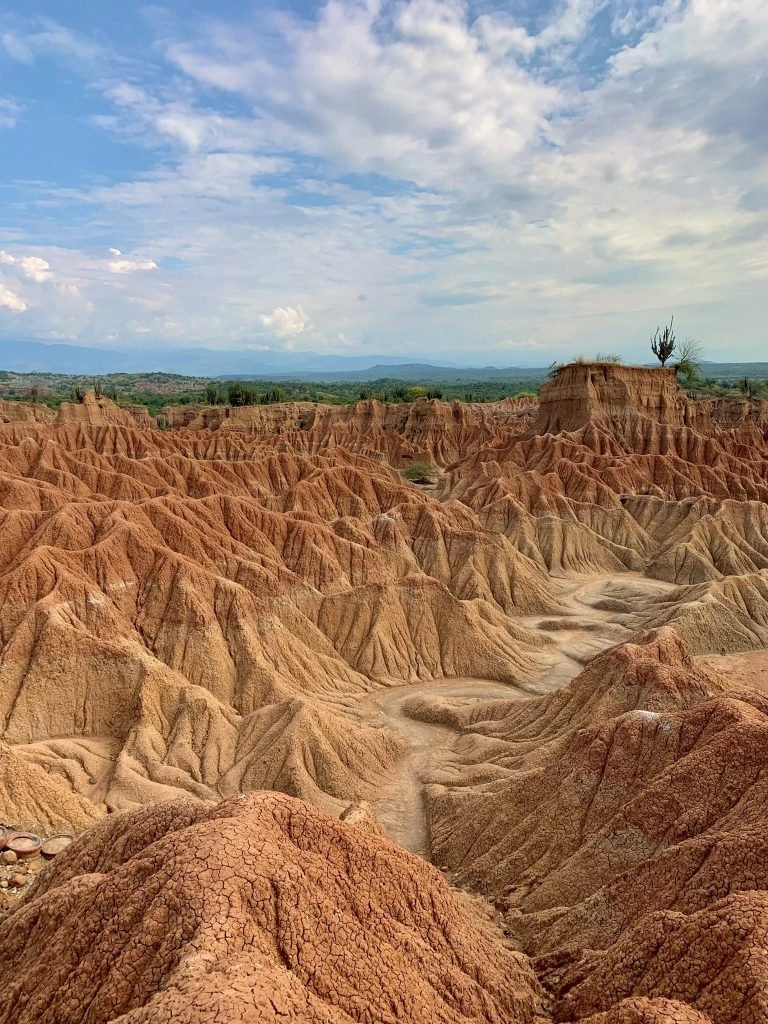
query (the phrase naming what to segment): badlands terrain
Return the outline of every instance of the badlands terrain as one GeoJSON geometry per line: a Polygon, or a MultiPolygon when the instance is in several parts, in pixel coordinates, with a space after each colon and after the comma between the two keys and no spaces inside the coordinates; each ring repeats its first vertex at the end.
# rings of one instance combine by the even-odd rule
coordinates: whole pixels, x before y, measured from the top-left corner
{"type": "Polygon", "coordinates": [[[79,837],[41,872],[18,870],[0,894],[0,1024],[275,1021],[384,1024],[545,1024],[759,1024],[768,1014],[768,402],[687,401],[670,370],[581,364],[564,367],[536,399],[507,399],[496,404],[363,402],[347,407],[292,403],[242,408],[185,406],[164,410],[162,431],[148,412],[89,396],[54,413],[43,406],[3,403],[0,411],[0,822],[45,836],[68,831],[79,837]],[[410,485],[401,472],[416,460],[434,465],[434,485],[410,485]]]}

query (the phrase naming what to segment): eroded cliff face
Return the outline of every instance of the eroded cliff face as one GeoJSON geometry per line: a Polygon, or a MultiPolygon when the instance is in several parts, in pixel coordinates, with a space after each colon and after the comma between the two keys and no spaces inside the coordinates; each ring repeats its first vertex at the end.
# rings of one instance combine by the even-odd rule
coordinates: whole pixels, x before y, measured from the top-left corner
{"type": "Polygon", "coordinates": [[[758,400],[747,402],[724,399],[690,400],[677,383],[676,371],[670,367],[640,367],[606,363],[575,363],[564,366],[553,379],[542,386],[537,412],[532,428],[533,434],[555,434],[578,431],[590,424],[609,425],[624,430],[632,418],[643,418],[658,426],[705,431],[738,427],[764,429],[768,423],[768,402],[758,400]]]}
{"type": "Polygon", "coordinates": [[[35,403],[17,402],[0,399],[0,424],[13,423],[49,423],[53,421],[56,414],[45,405],[35,403]]]}
{"type": "Polygon", "coordinates": [[[154,425],[154,421],[150,418],[145,407],[141,406],[123,407],[104,397],[97,397],[93,390],[85,391],[83,402],[66,402],[61,404],[53,420],[56,426],[69,426],[79,424],[92,426],[117,425],[130,427],[139,425],[148,427],[154,425]]]}
{"type": "Polygon", "coordinates": [[[481,446],[524,431],[530,424],[536,408],[536,399],[511,398],[495,403],[473,405],[456,401],[451,403],[421,398],[409,403],[388,404],[372,399],[345,406],[300,402],[233,408],[221,406],[203,407],[170,407],[162,411],[165,418],[173,427],[197,431],[211,431],[264,439],[271,444],[277,435],[288,450],[310,453],[341,447],[348,451],[383,460],[396,467],[403,467],[416,460],[425,459],[437,466],[447,465],[481,446]]]}
{"type": "MultiPolygon", "coordinates": [[[[541,640],[510,622],[507,612],[551,611],[555,601],[544,572],[505,538],[490,534],[465,505],[444,506],[381,463],[333,446],[314,456],[280,450],[280,438],[141,428],[110,402],[64,407],[59,425],[7,424],[0,440],[0,642],[0,732],[20,758],[57,776],[96,807],[129,807],[187,792],[209,800],[250,788],[277,788],[333,808],[345,799],[371,796],[387,779],[404,751],[396,736],[361,720],[356,704],[372,687],[463,675],[525,683],[534,669],[541,640]]],[[[28,808],[0,797],[14,821],[46,817],[31,797],[28,808]]]]}
{"type": "Polygon", "coordinates": [[[678,386],[674,369],[630,367],[619,364],[596,363],[592,364],[570,364],[562,368],[541,390],[538,413],[533,429],[537,434],[568,432],[578,430],[592,420],[604,421],[623,420],[628,416],[639,415],[661,424],[680,427],[688,421],[690,404],[678,386]]]}

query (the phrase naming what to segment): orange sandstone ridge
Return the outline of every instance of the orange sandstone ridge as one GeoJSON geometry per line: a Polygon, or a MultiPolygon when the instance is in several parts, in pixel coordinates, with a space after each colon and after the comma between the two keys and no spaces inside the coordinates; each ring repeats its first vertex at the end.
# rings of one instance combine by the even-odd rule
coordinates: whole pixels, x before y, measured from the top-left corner
{"type": "Polygon", "coordinates": [[[91,395],[56,412],[7,402],[0,407],[0,824],[84,833],[50,868],[0,927],[0,1020],[80,1021],[144,1021],[586,1021],[590,1024],[752,1024],[767,1017],[764,765],[768,708],[760,689],[745,689],[739,678],[758,679],[768,637],[768,423],[766,403],[691,402],[677,387],[673,371],[581,363],[564,369],[533,399],[474,406],[425,400],[391,407],[372,401],[345,408],[299,403],[241,409],[183,407],[163,413],[171,428],[159,431],[144,409],[125,409],[91,395]],[[409,485],[399,470],[425,457],[442,471],[435,489],[409,485]],[[392,843],[386,832],[436,864],[474,898],[450,890],[433,867],[392,843]],[[752,660],[731,679],[706,666],[741,658],[752,660]]]}

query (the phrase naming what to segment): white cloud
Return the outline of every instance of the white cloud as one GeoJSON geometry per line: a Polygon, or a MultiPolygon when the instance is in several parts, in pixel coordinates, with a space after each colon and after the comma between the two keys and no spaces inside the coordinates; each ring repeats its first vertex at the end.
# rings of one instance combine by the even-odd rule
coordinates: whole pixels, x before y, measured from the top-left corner
{"type": "Polygon", "coordinates": [[[28,308],[27,304],[22,298],[1,282],[0,283],[0,308],[4,308],[16,313],[20,313],[25,312],[28,308]]]}
{"type": "Polygon", "coordinates": [[[273,46],[275,64],[270,62],[263,40],[221,27],[212,43],[171,45],[168,56],[186,73],[202,83],[242,93],[257,103],[278,142],[323,155],[350,169],[379,172],[430,187],[467,188],[476,178],[504,180],[509,176],[510,162],[548,135],[547,117],[565,104],[561,89],[512,60],[499,60],[487,43],[490,23],[470,24],[463,4],[439,0],[411,0],[395,7],[330,0],[312,24],[292,22],[285,32],[287,52],[273,46]]]}
{"type": "Polygon", "coordinates": [[[311,320],[300,305],[296,307],[276,306],[270,314],[259,315],[259,321],[270,333],[283,342],[286,348],[290,348],[297,337],[307,331],[311,324],[311,320]]]}
{"type": "MultiPolygon", "coordinates": [[[[26,224],[44,231],[59,211],[67,232],[69,211],[87,200],[93,219],[126,240],[131,255],[49,247],[34,245],[55,269],[56,288],[26,276],[20,263],[7,264],[8,285],[29,304],[30,330],[129,344],[137,337],[226,345],[252,345],[254,333],[281,345],[333,350],[346,343],[360,350],[471,357],[473,348],[543,361],[547,350],[644,346],[648,331],[673,308],[715,359],[721,339],[733,331],[746,356],[760,354],[768,241],[768,84],[763,61],[768,48],[768,4],[755,0],[558,0],[543,19],[521,19],[457,0],[333,0],[304,20],[269,11],[247,24],[209,21],[196,28],[166,18],[152,60],[100,70],[88,82],[113,108],[91,120],[144,158],[141,172],[80,182],[78,188],[28,192],[26,224]],[[467,304],[421,301],[423,295],[484,298],[467,304]],[[173,74],[159,74],[155,54],[165,52],[173,74]]],[[[57,33],[43,39],[20,34],[33,59],[71,49],[57,33]]]]}
{"type": "Polygon", "coordinates": [[[47,281],[51,273],[50,265],[42,258],[34,256],[26,256],[16,257],[4,250],[0,250],[0,264],[16,267],[24,277],[37,283],[47,281]]]}
{"type": "Polygon", "coordinates": [[[79,65],[90,64],[104,56],[104,48],[82,34],[71,30],[47,18],[33,18],[23,23],[21,27],[7,30],[0,35],[0,45],[11,58],[25,64],[30,64],[40,57],[52,57],[79,65]]]}
{"type": "Polygon", "coordinates": [[[108,261],[107,268],[111,274],[131,274],[137,272],[154,270],[158,269],[157,265],[154,261],[149,259],[133,258],[125,255],[118,249],[110,247],[109,252],[112,259],[108,261]]]}
{"type": "Polygon", "coordinates": [[[11,128],[15,127],[22,108],[16,101],[9,98],[0,97],[0,128],[11,128]]]}
{"type": "Polygon", "coordinates": [[[96,188],[86,192],[74,190],[62,191],[62,197],[103,204],[110,203],[138,207],[166,205],[187,197],[223,200],[244,200],[253,195],[260,177],[274,174],[290,166],[286,160],[265,156],[224,152],[187,155],[173,168],[163,167],[135,180],[96,188]]]}
{"type": "Polygon", "coordinates": [[[25,42],[23,38],[12,32],[4,32],[0,37],[0,44],[8,55],[12,58],[23,63],[31,63],[34,58],[32,48],[25,42]]]}

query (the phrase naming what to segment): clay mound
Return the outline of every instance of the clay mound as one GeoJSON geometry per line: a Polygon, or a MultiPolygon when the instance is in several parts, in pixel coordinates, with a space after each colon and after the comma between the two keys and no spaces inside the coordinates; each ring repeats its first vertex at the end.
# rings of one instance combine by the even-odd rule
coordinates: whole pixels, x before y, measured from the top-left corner
{"type": "Polygon", "coordinates": [[[676,385],[673,371],[585,364],[567,367],[543,388],[535,424],[536,401],[525,399],[478,406],[423,400],[390,406],[374,401],[341,407],[296,403],[239,409],[183,407],[165,412],[177,430],[146,430],[147,415],[92,398],[61,413],[58,428],[31,423],[7,424],[0,433],[8,442],[0,450],[0,502],[7,508],[49,509],[55,505],[97,497],[133,502],[168,495],[197,498],[218,495],[254,497],[273,510],[320,516],[325,521],[387,514],[399,503],[416,507],[426,495],[405,487],[391,468],[422,457],[447,468],[438,496],[468,505],[486,529],[503,535],[510,545],[551,573],[643,571],[675,583],[691,583],[766,567],[765,525],[759,512],[768,498],[768,403],[691,402],[676,385]],[[693,511],[687,525],[676,511],[679,504],[693,511]],[[750,506],[748,513],[735,512],[736,503],[750,506]],[[697,515],[703,521],[691,536],[697,515]]]}
{"type": "Polygon", "coordinates": [[[768,647],[768,570],[741,576],[732,576],[693,586],[679,587],[647,605],[633,620],[640,628],[654,628],[662,624],[672,624],[696,654],[716,653],[723,654],[751,650],[762,650],[768,647]]]}
{"type": "Polygon", "coordinates": [[[649,915],[613,947],[604,952],[585,953],[577,964],[547,968],[547,960],[538,963],[544,979],[558,994],[557,1012],[561,1020],[587,1021],[591,1024],[621,1024],[635,1022],[702,1024],[711,1021],[727,1021],[736,1024],[755,1024],[768,1018],[766,979],[768,975],[768,892],[750,892],[731,895],[691,915],[664,911],[649,915]],[[642,991],[642,998],[632,995],[642,991]]]}
{"type": "Polygon", "coordinates": [[[636,644],[621,645],[600,656],[566,688],[530,703],[495,701],[469,708],[450,702],[411,701],[409,714],[462,730],[446,770],[436,772],[428,793],[430,826],[437,858],[455,871],[458,881],[494,896],[516,935],[555,995],[554,1019],[611,1021],[663,1019],[673,1012],[665,1000],[682,1006],[678,1020],[728,1020],[749,1024],[764,1017],[768,962],[762,954],[766,932],[768,790],[763,769],[768,753],[768,702],[756,692],[737,692],[699,663],[671,629],[663,629],[636,644]]]}
{"type": "Polygon", "coordinates": [[[711,1024],[711,1018],[687,1005],[678,1001],[664,998],[650,998],[643,996],[625,999],[607,1011],[579,1018],[582,1024],[711,1024]]]}
{"type": "Polygon", "coordinates": [[[473,677],[518,683],[533,676],[538,668],[535,661],[536,649],[547,641],[514,624],[485,602],[459,602],[439,582],[414,576],[396,585],[359,588],[350,594],[327,596],[317,603],[313,619],[348,664],[365,676],[380,681],[410,681],[448,677],[473,677]]]}
{"type": "Polygon", "coordinates": [[[101,812],[89,801],[72,792],[64,782],[46,773],[42,768],[0,741],[0,823],[6,823],[18,829],[40,829],[48,833],[62,830],[79,832],[91,825],[101,817],[101,812]]]}
{"type": "Polygon", "coordinates": [[[34,403],[24,403],[0,399],[0,424],[15,423],[48,423],[53,421],[55,414],[45,405],[34,403]]]}
{"type": "Polygon", "coordinates": [[[181,695],[168,687],[143,686],[131,730],[115,759],[106,799],[116,807],[130,807],[189,794],[208,801],[256,789],[275,789],[336,812],[350,799],[369,799],[379,791],[404,748],[396,736],[385,729],[375,729],[329,710],[319,702],[293,700],[264,706],[243,717],[213,699],[206,690],[185,686],[181,695]]]}
{"type": "Polygon", "coordinates": [[[149,427],[151,420],[145,408],[138,406],[127,409],[104,397],[97,397],[93,390],[85,391],[82,403],[61,403],[54,422],[58,425],[81,423],[92,425],[115,424],[132,427],[137,421],[149,427]]]}
{"type": "MultiPolygon", "coordinates": [[[[533,431],[538,434],[571,432],[602,421],[623,429],[628,421],[634,420],[633,429],[649,431],[654,423],[662,428],[688,428],[705,432],[720,428],[742,427],[755,438],[768,424],[768,410],[762,401],[740,402],[728,399],[689,400],[678,385],[675,368],[629,366],[610,363],[574,363],[562,367],[550,381],[542,386],[533,431]]],[[[657,436],[675,437],[662,431],[657,436]]]]}
{"type": "Polygon", "coordinates": [[[674,371],[595,364],[565,366],[542,390],[536,420],[526,434],[507,432],[475,447],[448,467],[437,492],[443,500],[456,499],[471,507],[490,530],[502,533],[521,551],[552,573],[642,571],[674,583],[695,583],[725,575],[753,572],[765,567],[767,554],[765,509],[768,498],[768,403],[690,402],[676,384],[674,371]]]}
{"type": "Polygon", "coordinates": [[[255,794],[212,807],[181,801],[109,818],[74,844],[42,876],[32,897],[0,927],[0,983],[4,996],[0,1021],[35,1024],[80,1024],[86,1011],[89,1022],[211,1022],[225,1020],[359,1022],[370,1021],[436,1024],[532,1022],[541,1010],[538,986],[524,958],[504,945],[497,934],[453,897],[437,871],[365,827],[340,822],[286,796],[255,794]]]}
{"type": "Polygon", "coordinates": [[[638,519],[644,516],[646,532],[658,531],[661,547],[648,569],[649,575],[676,583],[694,584],[732,575],[746,575],[768,568],[768,505],[754,501],[741,502],[727,501],[717,505],[699,500],[681,511],[688,512],[684,517],[666,505],[656,510],[648,503],[638,509],[638,519]]]}

